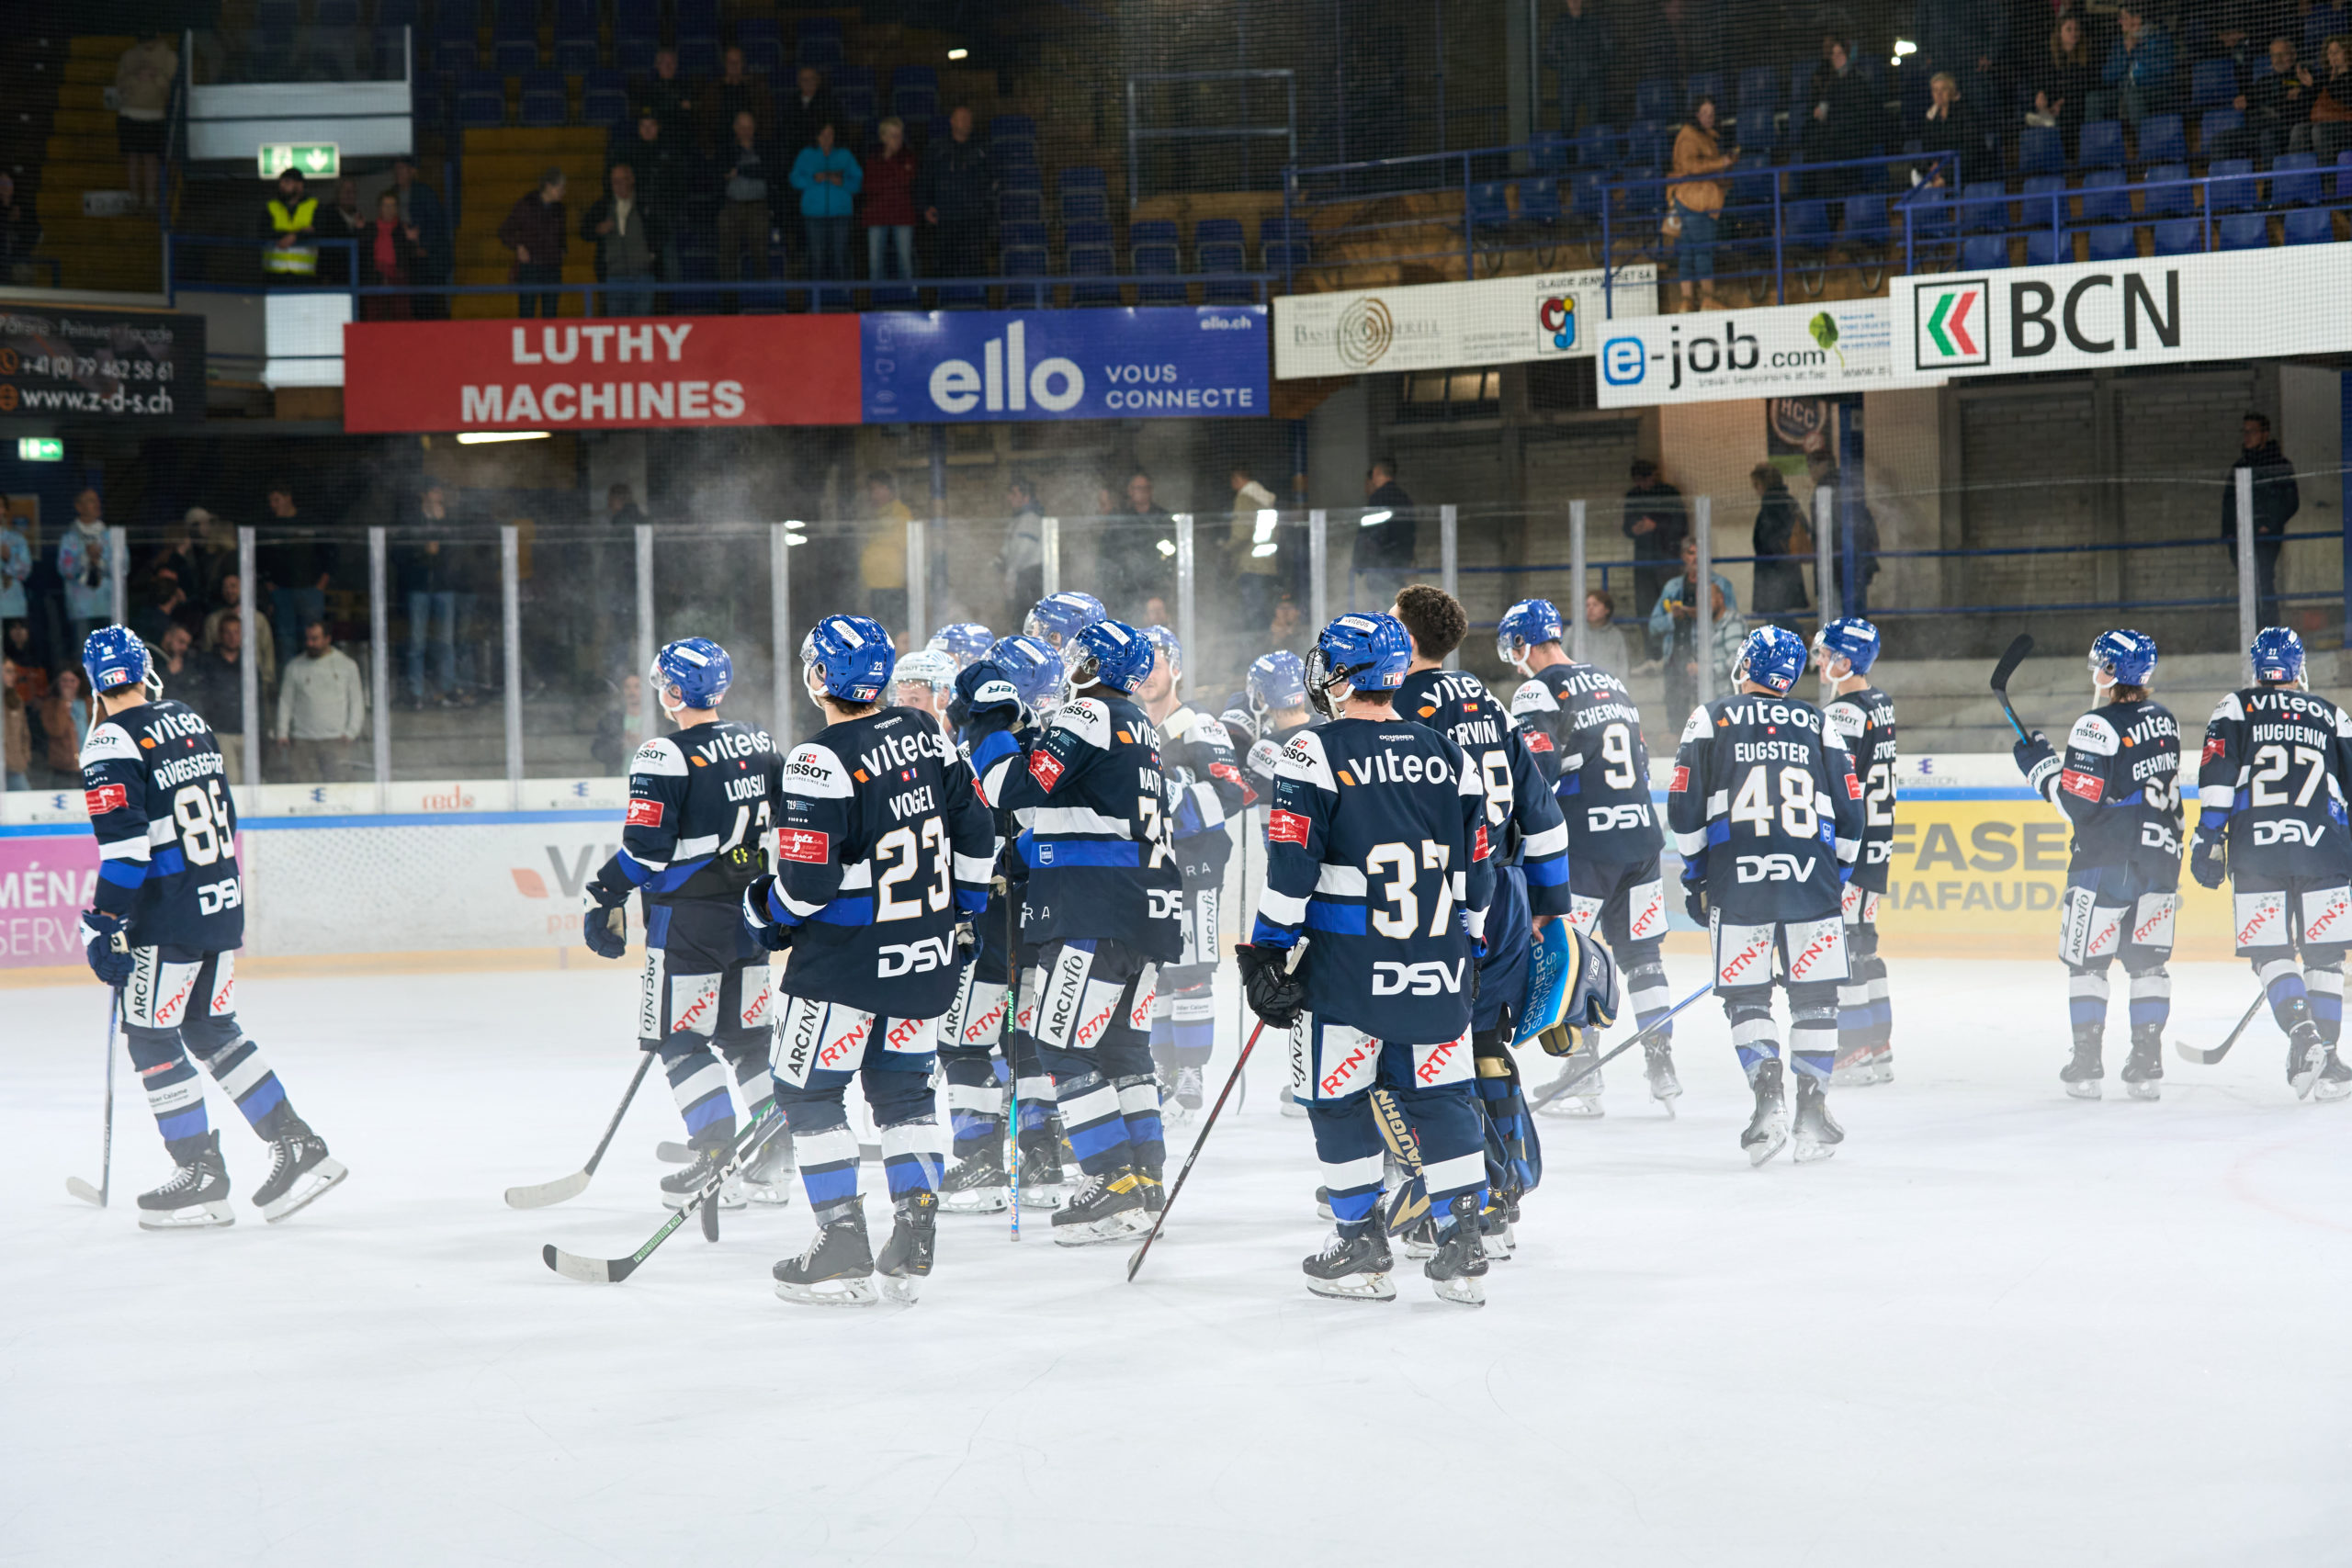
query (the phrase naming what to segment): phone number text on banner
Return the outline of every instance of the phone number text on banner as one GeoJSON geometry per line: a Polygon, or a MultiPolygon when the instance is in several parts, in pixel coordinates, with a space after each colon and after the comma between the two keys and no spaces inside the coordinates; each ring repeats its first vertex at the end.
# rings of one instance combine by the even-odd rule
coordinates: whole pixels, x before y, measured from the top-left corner
{"type": "Polygon", "coordinates": [[[144,428],[200,424],[206,411],[206,318],[197,314],[11,308],[0,310],[0,417],[85,421],[144,428]]]}

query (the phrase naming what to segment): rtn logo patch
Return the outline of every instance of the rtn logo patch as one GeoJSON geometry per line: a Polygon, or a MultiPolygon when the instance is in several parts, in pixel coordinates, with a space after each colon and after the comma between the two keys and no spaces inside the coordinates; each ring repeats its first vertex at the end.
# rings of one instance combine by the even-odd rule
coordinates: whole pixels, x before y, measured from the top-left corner
{"type": "Polygon", "coordinates": [[[1671,793],[1680,793],[1687,790],[1690,778],[1690,772],[1687,766],[1678,765],[1672,775],[1669,787],[1671,793]]]}
{"type": "Polygon", "coordinates": [[[1029,771],[1041,787],[1050,793],[1057,784],[1064,770],[1061,761],[1042,749],[1032,754],[1029,771]]]}
{"type": "Polygon", "coordinates": [[[628,806],[625,821],[628,827],[660,827],[664,819],[664,807],[660,801],[632,797],[628,806]]]}
{"type": "Polygon", "coordinates": [[[1527,732],[1524,738],[1531,751],[1541,754],[1549,754],[1555,750],[1551,736],[1539,730],[1527,732]]]}
{"type": "Polygon", "coordinates": [[[94,818],[117,809],[124,808],[127,804],[127,787],[120,784],[106,784],[85,792],[85,807],[88,815],[94,818]]]}
{"type": "Polygon", "coordinates": [[[1270,841],[1294,844],[1303,848],[1308,843],[1309,821],[1305,815],[1278,809],[1270,812],[1268,837],[1270,841]]]}

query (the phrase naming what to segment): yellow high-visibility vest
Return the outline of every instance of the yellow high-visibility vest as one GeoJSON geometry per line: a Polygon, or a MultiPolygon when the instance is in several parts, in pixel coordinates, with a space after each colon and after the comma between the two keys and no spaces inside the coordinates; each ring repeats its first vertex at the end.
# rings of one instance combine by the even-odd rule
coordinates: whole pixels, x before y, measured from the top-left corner
{"type": "MultiPolygon", "coordinates": [[[[271,245],[265,254],[266,271],[278,275],[314,276],[319,254],[313,245],[285,247],[271,245]]],[[[266,204],[273,230],[281,234],[311,230],[318,205],[317,198],[306,197],[290,210],[275,197],[266,204]]]]}

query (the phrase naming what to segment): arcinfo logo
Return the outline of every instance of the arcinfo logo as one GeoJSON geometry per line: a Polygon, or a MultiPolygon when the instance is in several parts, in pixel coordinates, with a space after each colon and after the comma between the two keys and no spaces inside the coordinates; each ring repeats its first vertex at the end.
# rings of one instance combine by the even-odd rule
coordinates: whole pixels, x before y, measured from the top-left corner
{"type": "Polygon", "coordinates": [[[1077,405],[1086,394],[1086,378],[1079,365],[1065,356],[1049,356],[1031,365],[1027,355],[1024,321],[1015,320],[1001,336],[985,340],[979,366],[961,357],[943,360],[931,371],[927,390],[933,408],[949,414],[965,414],[978,409],[988,412],[1024,412],[1033,404],[1052,413],[1065,412],[1077,405]]]}

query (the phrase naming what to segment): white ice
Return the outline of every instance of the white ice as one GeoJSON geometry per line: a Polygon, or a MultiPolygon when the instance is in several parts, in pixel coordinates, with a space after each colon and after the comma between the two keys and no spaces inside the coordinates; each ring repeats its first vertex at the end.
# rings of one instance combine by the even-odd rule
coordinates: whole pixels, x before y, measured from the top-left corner
{"type": "MultiPolygon", "coordinates": [[[[1310,1299],[1297,1264],[1319,1241],[1308,1130],[1275,1112],[1282,1053],[1261,1044],[1246,1109],[1220,1124],[1139,1283],[1124,1280],[1126,1247],[1055,1248],[1035,1219],[1013,1247],[1001,1219],[944,1218],[938,1271],[912,1309],[819,1310],[775,1300],[767,1269],[808,1239],[807,1208],[729,1216],[718,1247],[685,1229],[625,1285],[586,1287],[547,1271],[540,1245],[620,1256],[658,1224],[653,1145],[679,1129],[657,1074],[588,1193],[557,1210],[509,1212],[502,1190],[561,1176],[583,1160],[632,1066],[633,978],[627,971],[245,981],[242,1008],[297,1102],[354,1172],[345,1186],[281,1226],[249,1207],[262,1147],[214,1095],[238,1199],[233,1230],[143,1235],[129,1204],[168,1164],[126,1068],[109,1212],[74,1202],[62,1179],[97,1176],[101,996],[95,987],[0,992],[0,1188],[18,1227],[0,1250],[0,1562],[46,1564],[870,1562],[1856,1564],[2309,1563],[2352,1561],[2346,1292],[2352,1280],[2352,1107],[2296,1103],[2267,1019],[2218,1067],[2168,1061],[2162,1104],[2121,1100],[2119,993],[2104,1103],[2063,1097],[2065,1000],[2058,964],[1896,961],[1897,1082],[1832,1096],[1849,1141],[1828,1164],[1750,1170],[1735,1143],[1748,1109],[1718,1009],[1702,1002],[1680,1034],[1681,1119],[1657,1115],[1633,1072],[1612,1070],[1604,1122],[1543,1124],[1548,1172],[1482,1312],[1440,1303],[1408,1265],[1387,1306],[1310,1299]]],[[[2177,964],[2175,1034],[2216,1041],[2253,993],[2241,966],[2177,964]]]]}

